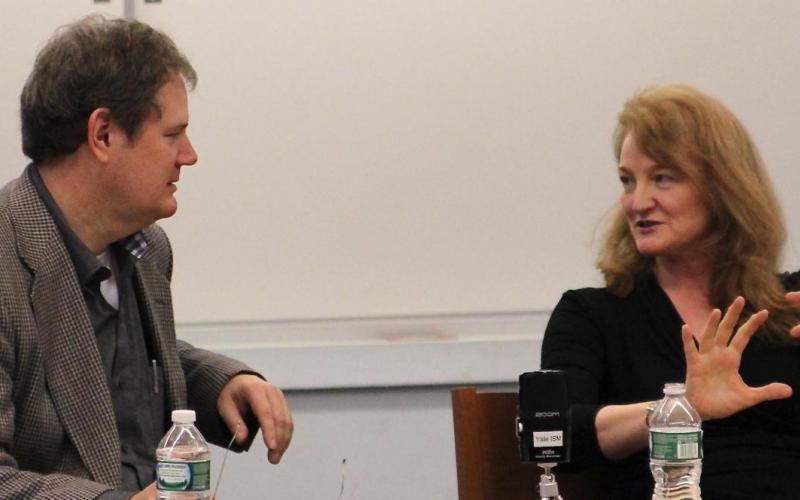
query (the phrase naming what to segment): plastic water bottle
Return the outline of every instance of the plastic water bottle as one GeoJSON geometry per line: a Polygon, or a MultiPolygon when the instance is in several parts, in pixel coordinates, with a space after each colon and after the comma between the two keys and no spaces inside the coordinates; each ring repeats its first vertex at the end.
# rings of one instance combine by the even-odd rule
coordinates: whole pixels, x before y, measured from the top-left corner
{"type": "Polygon", "coordinates": [[[698,414],[685,397],[685,386],[681,383],[667,383],[664,388],[664,398],[658,402],[652,414],[649,418],[650,467],[655,483],[652,500],[701,500],[701,494],[699,485],[702,468],[702,439],[701,420],[698,414]]]}
{"type": "Polygon", "coordinates": [[[157,500],[206,500],[211,499],[210,477],[211,477],[209,448],[201,433],[194,425],[196,418],[194,410],[173,410],[172,415],[173,425],[159,443],[156,453],[157,500]]]}

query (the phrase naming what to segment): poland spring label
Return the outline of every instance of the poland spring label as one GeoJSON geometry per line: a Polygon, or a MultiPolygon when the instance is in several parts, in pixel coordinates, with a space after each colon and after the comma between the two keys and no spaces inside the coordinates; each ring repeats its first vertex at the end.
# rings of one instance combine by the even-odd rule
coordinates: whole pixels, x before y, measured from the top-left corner
{"type": "Polygon", "coordinates": [[[656,430],[650,430],[650,459],[671,461],[690,460],[702,459],[702,430],[682,432],[660,432],[656,430]]]}
{"type": "Polygon", "coordinates": [[[203,461],[177,461],[173,462],[169,461],[158,461],[157,466],[156,474],[157,476],[157,489],[171,491],[205,491],[210,489],[210,460],[203,461]]]}

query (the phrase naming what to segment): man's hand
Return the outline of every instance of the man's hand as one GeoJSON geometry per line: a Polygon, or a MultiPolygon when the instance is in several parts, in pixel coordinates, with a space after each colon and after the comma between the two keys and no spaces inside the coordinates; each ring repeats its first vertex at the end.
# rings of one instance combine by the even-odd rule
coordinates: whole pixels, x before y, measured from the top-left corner
{"type": "Polygon", "coordinates": [[[242,442],[247,438],[248,430],[243,419],[248,410],[255,416],[262,431],[265,444],[268,449],[268,461],[274,464],[278,464],[290,443],[293,431],[293,421],[288,405],[281,390],[272,384],[254,375],[246,374],[241,374],[232,378],[224,387],[218,399],[217,406],[218,411],[226,423],[232,434],[236,436],[237,442],[242,442]]]}

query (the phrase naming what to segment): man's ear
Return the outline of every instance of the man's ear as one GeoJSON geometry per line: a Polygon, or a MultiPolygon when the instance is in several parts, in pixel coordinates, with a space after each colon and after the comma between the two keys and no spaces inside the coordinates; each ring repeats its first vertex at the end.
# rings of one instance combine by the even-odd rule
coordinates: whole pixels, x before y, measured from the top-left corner
{"type": "Polygon", "coordinates": [[[112,122],[110,109],[104,107],[96,109],[90,114],[87,125],[87,142],[89,149],[97,159],[104,162],[108,160],[110,145],[111,144],[110,137],[112,130],[115,126],[112,122]]]}

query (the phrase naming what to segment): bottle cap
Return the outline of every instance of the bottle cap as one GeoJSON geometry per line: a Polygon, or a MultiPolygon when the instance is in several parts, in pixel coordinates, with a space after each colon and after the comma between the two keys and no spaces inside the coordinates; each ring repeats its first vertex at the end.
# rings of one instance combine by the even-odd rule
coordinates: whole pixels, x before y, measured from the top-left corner
{"type": "Polygon", "coordinates": [[[196,419],[196,415],[194,410],[173,410],[171,414],[172,422],[182,424],[189,424],[194,423],[196,419]]]}

